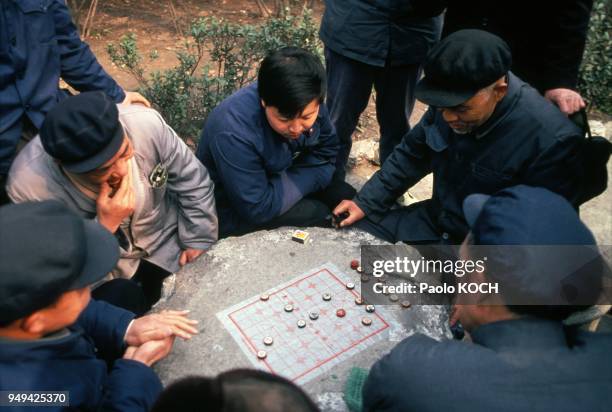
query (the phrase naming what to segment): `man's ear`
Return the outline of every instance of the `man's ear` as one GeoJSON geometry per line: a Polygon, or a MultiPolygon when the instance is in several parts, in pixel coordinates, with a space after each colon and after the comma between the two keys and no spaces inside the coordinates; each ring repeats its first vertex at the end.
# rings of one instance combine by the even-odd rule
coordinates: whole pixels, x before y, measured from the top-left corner
{"type": "Polygon", "coordinates": [[[493,90],[495,94],[495,98],[496,102],[497,102],[501,101],[503,97],[507,94],[508,86],[508,85],[506,77],[505,75],[504,77],[498,80],[495,84],[493,90]]]}
{"type": "Polygon", "coordinates": [[[39,310],[22,319],[20,326],[22,330],[30,334],[42,334],[45,330],[46,324],[46,320],[44,312],[39,310]]]}

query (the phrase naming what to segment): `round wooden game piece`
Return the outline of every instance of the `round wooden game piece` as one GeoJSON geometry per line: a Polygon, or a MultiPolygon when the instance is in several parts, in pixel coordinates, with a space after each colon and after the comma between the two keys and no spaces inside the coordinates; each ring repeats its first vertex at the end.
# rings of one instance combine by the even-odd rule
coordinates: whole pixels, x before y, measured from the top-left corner
{"type": "Polygon", "coordinates": [[[322,299],[325,301],[330,301],[332,299],[332,295],[329,293],[325,293],[322,295],[322,299]]]}
{"type": "Polygon", "coordinates": [[[361,321],[363,325],[368,326],[370,326],[372,324],[372,320],[371,319],[367,317],[363,317],[361,321]]]}
{"type": "Polygon", "coordinates": [[[350,264],[351,269],[356,270],[357,270],[360,265],[358,260],[352,260],[350,264]]]}
{"type": "Polygon", "coordinates": [[[401,306],[404,308],[410,308],[411,306],[411,302],[407,300],[405,300],[401,302],[401,306]]]}
{"type": "Polygon", "coordinates": [[[394,294],[390,294],[392,295],[389,295],[389,300],[392,302],[397,302],[399,299],[398,295],[394,294]]]}
{"type": "Polygon", "coordinates": [[[314,311],[309,313],[309,318],[314,321],[315,319],[316,321],[319,317],[319,313],[314,311]]]}
{"type": "Polygon", "coordinates": [[[284,308],[285,312],[292,312],[294,309],[293,305],[289,304],[286,304],[284,308]]]}
{"type": "Polygon", "coordinates": [[[266,336],[265,338],[264,336],[263,342],[266,346],[270,346],[272,345],[274,341],[272,337],[268,336],[266,336]]]}
{"type": "Polygon", "coordinates": [[[375,306],[373,305],[366,305],[365,310],[367,311],[365,312],[371,313],[375,312],[375,306]]]}
{"type": "Polygon", "coordinates": [[[258,359],[262,360],[266,358],[267,356],[267,352],[263,350],[261,350],[257,352],[257,355],[258,359]]]}
{"type": "Polygon", "coordinates": [[[369,276],[368,276],[364,274],[361,277],[361,282],[363,282],[364,283],[369,281],[369,276]]]}
{"type": "Polygon", "coordinates": [[[353,290],[355,288],[355,284],[353,282],[350,282],[346,283],[346,288],[349,290],[353,290]]]}
{"type": "Polygon", "coordinates": [[[358,298],[355,298],[355,304],[358,305],[362,305],[364,304],[364,300],[360,297],[356,297],[358,298]]]}
{"type": "Polygon", "coordinates": [[[341,318],[346,316],[346,311],[344,309],[340,308],[341,309],[337,309],[336,314],[336,316],[341,318]]]}
{"type": "Polygon", "coordinates": [[[263,294],[260,296],[260,300],[263,301],[268,301],[269,299],[269,295],[267,294],[263,294]]]}
{"type": "Polygon", "coordinates": [[[297,321],[297,324],[298,328],[304,328],[306,326],[306,322],[303,320],[301,319],[297,321]]]}

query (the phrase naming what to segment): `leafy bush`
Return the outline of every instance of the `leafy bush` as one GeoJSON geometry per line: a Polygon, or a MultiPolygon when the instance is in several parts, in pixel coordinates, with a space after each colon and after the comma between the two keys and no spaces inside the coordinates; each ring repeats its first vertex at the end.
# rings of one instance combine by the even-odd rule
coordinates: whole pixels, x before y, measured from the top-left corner
{"type": "Polygon", "coordinates": [[[139,91],[151,101],[177,133],[184,138],[191,138],[195,141],[207,116],[223,99],[255,79],[259,63],[267,53],[284,46],[296,46],[304,48],[320,56],[322,51],[317,34],[317,27],[309,10],[305,9],[301,14],[295,15],[288,13],[282,17],[272,18],[257,26],[231,23],[213,18],[198,19],[191,24],[188,39],[182,49],[177,53],[178,65],[171,69],[153,72],[147,77],[143,68],[143,59],[137,47],[136,37],[132,34],[122,37],[118,45],[108,44],[107,50],[112,60],[118,67],[134,76],[139,82],[139,91]]]}
{"type": "Polygon", "coordinates": [[[612,45],[610,36],[612,31],[612,18],[610,14],[610,6],[607,0],[595,0],[591,17],[585,51],[579,78],[578,87],[583,97],[591,103],[598,109],[612,115],[612,95],[610,92],[612,84],[612,45]]]}

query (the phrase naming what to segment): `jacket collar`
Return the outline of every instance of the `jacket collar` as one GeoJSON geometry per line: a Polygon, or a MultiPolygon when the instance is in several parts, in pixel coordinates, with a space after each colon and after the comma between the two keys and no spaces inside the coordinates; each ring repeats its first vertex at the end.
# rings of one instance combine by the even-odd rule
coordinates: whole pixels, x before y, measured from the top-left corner
{"type": "Polygon", "coordinates": [[[522,90],[525,83],[523,82],[511,72],[508,72],[508,88],[506,96],[497,104],[491,117],[481,126],[474,132],[474,138],[479,139],[490,133],[493,129],[510,115],[515,107],[522,93],[522,90]]]}
{"type": "Polygon", "coordinates": [[[473,342],[494,350],[501,351],[507,350],[512,351],[522,348],[540,349],[547,350],[556,347],[568,347],[568,339],[566,330],[561,322],[535,318],[533,317],[524,317],[519,319],[499,321],[486,324],[480,326],[471,333],[473,342]]]}

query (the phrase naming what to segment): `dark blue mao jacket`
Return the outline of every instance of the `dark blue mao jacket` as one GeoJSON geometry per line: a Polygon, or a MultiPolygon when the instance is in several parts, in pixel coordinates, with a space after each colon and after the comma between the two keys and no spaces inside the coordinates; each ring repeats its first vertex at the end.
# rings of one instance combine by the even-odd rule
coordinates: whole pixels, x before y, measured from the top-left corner
{"type": "Polygon", "coordinates": [[[80,38],[64,0],[1,0],[0,5],[0,174],[7,174],[21,135],[23,116],[27,116],[35,127],[40,128],[46,114],[65,94],[59,90],[59,81],[60,77],[78,91],[103,90],[118,103],[126,97],[123,91],[111,77],[104,71],[87,45],[80,38]]]}
{"type": "Polygon", "coordinates": [[[508,93],[497,106],[490,119],[473,133],[466,135],[456,135],[435,108],[430,108],[419,123],[406,135],[378,172],[366,183],[354,200],[373,222],[380,221],[398,197],[430,172],[434,175],[432,199],[415,206],[424,207],[437,231],[432,231],[429,224],[416,225],[400,230],[402,242],[437,242],[442,237],[461,243],[468,231],[462,209],[463,200],[471,193],[492,194],[504,188],[522,184],[546,188],[563,196],[576,206],[581,195],[584,172],[583,155],[584,136],[578,128],[554,106],[543,98],[537,91],[510,73],[508,93]]]}
{"type": "MultiPolygon", "coordinates": [[[[0,339],[0,391],[68,391],[70,410],[89,411],[115,411],[119,412],[146,411],[150,409],[162,389],[161,383],[152,369],[137,361],[121,359],[125,348],[123,340],[125,332],[134,314],[106,303],[92,300],[75,324],[63,332],[46,338],[28,342],[0,339]],[[104,359],[116,359],[110,369],[104,359]]],[[[9,407],[11,411],[31,411],[33,407],[9,407]]],[[[45,412],[65,410],[60,407],[44,407],[45,412]]]]}
{"type": "Polygon", "coordinates": [[[320,28],[320,37],[326,47],[343,56],[372,66],[381,67],[387,65],[396,66],[422,63],[428,51],[439,38],[442,24],[441,17],[424,17],[423,13],[427,7],[423,7],[422,1],[408,0],[325,0],[325,9],[320,28]]]}
{"type": "Polygon", "coordinates": [[[262,225],[285,212],[305,196],[323,189],[330,184],[335,167],[334,163],[338,150],[338,139],[325,106],[321,105],[318,117],[310,131],[301,135],[297,141],[289,141],[274,131],[267,121],[255,83],[240,90],[223,101],[209,116],[204,127],[196,154],[208,170],[215,185],[215,197],[219,220],[220,236],[225,236],[239,230],[262,225]]]}
{"type": "Polygon", "coordinates": [[[397,412],[436,412],[440,411],[501,412],[527,411],[532,412],[602,412],[610,410],[610,395],[612,391],[612,371],[611,362],[612,334],[568,331],[558,322],[528,318],[496,322],[478,327],[472,334],[473,343],[453,340],[437,341],[421,334],[411,336],[400,343],[387,355],[373,365],[363,390],[364,411],[397,412]]]}

